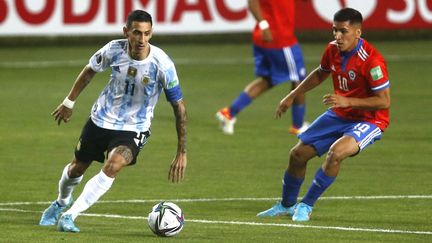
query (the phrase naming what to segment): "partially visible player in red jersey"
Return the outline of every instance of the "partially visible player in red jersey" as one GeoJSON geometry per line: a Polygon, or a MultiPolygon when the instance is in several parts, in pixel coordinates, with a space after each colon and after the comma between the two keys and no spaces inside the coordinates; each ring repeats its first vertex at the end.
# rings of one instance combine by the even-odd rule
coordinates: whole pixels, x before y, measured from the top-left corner
{"type": "Polygon", "coordinates": [[[251,12],[257,21],[257,24],[254,29],[252,35],[254,44],[260,47],[267,48],[282,48],[294,45],[298,43],[297,37],[295,35],[295,4],[293,0],[270,0],[260,1],[254,0],[256,1],[249,1],[249,7],[251,12]]]}
{"type": "Polygon", "coordinates": [[[308,91],[319,85],[331,75],[333,81],[334,93],[324,95],[323,104],[331,106],[328,110],[314,121],[308,129],[297,137],[301,140],[290,150],[289,166],[284,175],[282,193],[282,200],[271,208],[258,214],[258,216],[268,216],[291,215],[294,221],[308,221],[314,205],[316,201],[333,182],[338,174],[342,160],[355,155],[381,138],[383,132],[389,124],[390,90],[386,64],[380,53],[362,37],[362,14],[353,8],[345,8],[340,10],[334,15],[333,24],[333,33],[335,40],[329,43],[322,57],[320,66],[316,69],[294,90],[281,100],[276,112],[278,119],[291,106],[295,97],[308,91]],[[305,176],[307,163],[313,157],[322,155],[327,152],[326,158],[322,166],[316,173],[307,193],[298,204],[297,197],[305,176]]]}
{"type": "MultiPolygon", "coordinates": [[[[294,0],[249,0],[248,2],[250,11],[255,18],[257,23],[253,32],[253,47],[256,79],[247,85],[243,91],[232,103],[229,107],[222,108],[216,114],[217,119],[219,120],[222,131],[226,134],[233,134],[237,114],[249,105],[256,98],[274,86],[290,81],[292,81],[292,89],[298,86],[301,80],[305,78],[306,72],[302,52],[294,32],[295,7],[294,0]]],[[[307,126],[304,122],[305,106],[304,95],[300,94],[294,100],[292,110],[292,125],[290,129],[290,133],[295,134],[301,133],[307,126]]]]}

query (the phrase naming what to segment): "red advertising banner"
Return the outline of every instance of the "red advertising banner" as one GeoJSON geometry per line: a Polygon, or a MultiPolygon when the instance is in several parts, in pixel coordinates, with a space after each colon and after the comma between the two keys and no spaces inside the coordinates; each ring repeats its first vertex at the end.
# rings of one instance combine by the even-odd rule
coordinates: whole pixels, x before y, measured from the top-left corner
{"type": "MultiPolygon", "coordinates": [[[[247,0],[37,0],[0,0],[0,36],[21,35],[97,35],[115,34],[121,32],[127,14],[133,9],[143,9],[149,12],[154,18],[154,29],[159,34],[192,34],[250,32],[253,28],[255,21],[248,10],[247,0]]],[[[296,4],[296,20],[297,30],[328,30],[332,23],[333,14],[342,7],[351,7],[357,9],[364,15],[364,29],[388,30],[403,29],[421,29],[432,30],[432,0],[294,0],[296,4]]]]}
{"type": "Polygon", "coordinates": [[[364,20],[364,29],[432,29],[432,0],[296,0],[296,21],[297,29],[302,30],[315,30],[324,28],[328,29],[332,22],[333,14],[339,9],[345,7],[349,7],[357,9],[362,13],[364,20]]]}

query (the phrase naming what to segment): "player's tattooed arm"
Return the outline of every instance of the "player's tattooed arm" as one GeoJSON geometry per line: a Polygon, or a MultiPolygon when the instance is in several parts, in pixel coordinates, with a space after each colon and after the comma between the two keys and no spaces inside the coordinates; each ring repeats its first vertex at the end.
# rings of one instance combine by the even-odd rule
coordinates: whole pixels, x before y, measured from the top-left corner
{"type": "Polygon", "coordinates": [[[186,150],[187,120],[187,114],[185,105],[183,100],[181,100],[174,103],[173,104],[173,108],[176,121],[176,127],[178,139],[178,147],[177,152],[184,153],[186,153],[187,149],[186,150]]]}
{"type": "Polygon", "coordinates": [[[169,180],[175,183],[182,181],[184,177],[187,164],[186,134],[187,120],[187,116],[186,109],[183,99],[172,104],[176,120],[176,127],[178,139],[178,145],[177,152],[175,157],[171,163],[170,168],[168,175],[169,180]]]}
{"type": "MultiPolygon", "coordinates": [[[[79,95],[82,91],[90,82],[96,73],[97,72],[93,71],[89,65],[86,65],[79,75],[77,77],[67,97],[68,100],[75,102],[79,95]]],[[[62,102],[51,114],[55,119],[59,125],[63,122],[68,122],[70,119],[72,115],[72,109],[73,105],[72,103],[72,107],[66,107],[62,102]]]]}
{"type": "Polygon", "coordinates": [[[76,99],[79,95],[90,82],[96,73],[97,72],[93,71],[89,65],[86,65],[76,79],[74,84],[68,96],[70,100],[76,100],[76,99]]]}

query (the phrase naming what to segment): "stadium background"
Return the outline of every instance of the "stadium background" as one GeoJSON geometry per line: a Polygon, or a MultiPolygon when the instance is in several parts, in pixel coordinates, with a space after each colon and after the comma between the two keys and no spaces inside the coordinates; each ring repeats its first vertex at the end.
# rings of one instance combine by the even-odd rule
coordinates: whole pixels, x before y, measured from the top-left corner
{"type": "MultiPolygon", "coordinates": [[[[96,38],[105,39],[109,36],[118,36],[126,17],[130,10],[137,8],[142,8],[151,13],[154,18],[155,37],[169,41],[174,36],[178,39],[189,41],[196,39],[200,41],[206,36],[210,35],[233,41],[241,39],[246,40],[254,23],[253,18],[247,9],[247,0],[232,1],[226,0],[127,0],[123,1],[111,0],[104,1],[94,0],[90,1],[56,0],[37,1],[19,0],[0,0],[0,35],[2,43],[17,44],[41,40],[52,43],[68,40],[70,42],[86,43],[96,38]]],[[[338,9],[346,6],[358,9],[365,16],[364,29],[366,35],[382,39],[406,37],[429,38],[432,27],[432,2],[428,0],[362,0],[328,0],[324,3],[318,0],[296,0],[296,29],[301,41],[328,39],[328,29],[331,24],[333,13],[338,9]]]]}
{"type": "MultiPolygon", "coordinates": [[[[280,195],[280,181],[289,149],[297,140],[287,134],[289,116],[278,122],[272,118],[276,104],[287,92],[288,86],[279,87],[257,100],[252,107],[241,114],[235,136],[227,137],[218,132],[214,112],[233,98],[253,76],[250,34],[254,22],[247,10],[245,0],[154,0],[60,1],[0,0],[0,185],[0,241],[11,242],[93,241],[118,242],[161,242],[146,227],[145,218],[152,205],[159,200],[172,200],[184,209],[187,222],[184,231],[173,240],[189,242],[285,242],[289,240],[300,242],[432,242],[432,230],[430,205],[432,197],[432,164],[430,96],[432,80],[429,71],[432,60],[432,0],[297,0],[297,33],[304,52],[308,71],[317,66],[324,46],[332,38],[330,30],[332,13],[342,6],[358,8],[365,16],[364,36],[382,52],[388,63],[392,87],[391,125],[382,140],[360,155],[346,162],[336,182],[318,203],[312,221],[307,224],[294,224],[286,218],[259,220],[255,214],[273,204],[280,195]],[[189,111],[189,163],[185,183],[173,185],[166,180],[169,162],[174,154],[176,141],[171,108],[161,98],[155,115],[152,138],[142,153],[136,166],[125,170],[107,195],[77,222],[83,231],[78,235],[58,234],[54,229],[36,226],[41,212],[55,196],[59,173],[70,156],[82,126],[95,99],[106,82],[109,73],[99,75],[80,96],[71,123],[57,127],[49,114],[68,92],[73,80],[94,52],[113,38],[120,38],[125,14],[134,8],[144,8],[155,17],[155,33],[152,43],[164,49],[176,63],[189,111]]],[[[326,108],[321,105],[321,96],[332,89],[328,82],[308,94],[307,120],[312,120],[326,108]]],[[[302,194],[323,159],[317,158],[311,161],[302,194]]],[[[101,169],[99,164],[94,164],[84,180],[101,169]]],[[[76,189],[75,196],[82,190],[83,183],[76,189]]]]}

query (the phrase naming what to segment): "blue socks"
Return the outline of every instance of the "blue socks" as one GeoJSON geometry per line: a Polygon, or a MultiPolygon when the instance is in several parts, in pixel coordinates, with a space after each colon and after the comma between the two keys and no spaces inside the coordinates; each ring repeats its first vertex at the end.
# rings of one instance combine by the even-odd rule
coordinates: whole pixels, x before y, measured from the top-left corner
{"type": "MultiPolygon", "coordinates": [[[[234,117],[252,102],[252,98],[245,92],[243,91],[233,102],[229,108],[230,108],[230,112],[232,117],[234,117]]],[[[296,128],[301,128],[303,124],[304,120],[305,112],[305,105],[293,105],[291,108],[292,114],[293,126],[296,128]]]]}
{"type": "Polygon", "coordinates": [[[292,113],[293,126],[296,128],[301,128],[303,124],[304,120],[305,110],[305,105],[292,105],[291,109],[292,113]]]}
{"type": "Polygon", "coordinates": [[[230,112],[232,117],[235,117],[237,114],[238,113],[251,103],[252,101],[251,97],[249,97],[247,93],[243,92],[233,101],[233,102],[230,107],[230,112]]]}
{"type": "Polygon", "coordinates": [[[307,194],[305,196],[302,200],[302,202],[303,202],[310,206],[313,206],[316,201],[323,193],[334,181],[336,177],[332,177],[325,175],[324,171],[320,168],[319,168],[315,175],[314,179],[311,185],[308,190],[307,194]]]}
{"type": "Polygon", "coordinates": [[[281,202],[282,206],[286,207],[290,207],[295,204],[296,204],[300,188],[304,180],[304,178],[299,179],[290,175],[289,175],[287,171],[285,171],[285,174],[283,180],[282,200],[281,202]]]}
{"type": "MultiPolygon", "coordinates": [[[[253,101],[251,97],[245,92],[243,91],[232,103],[230,107],[230,112],[232,117],[234,117],[241,111],[246,107],[253,101]]],[[[293,126],[296,128],[301,128],[304,122],[305,110],[305,105],[292,105],[291,110],[292,114],[293,126]]]]}

